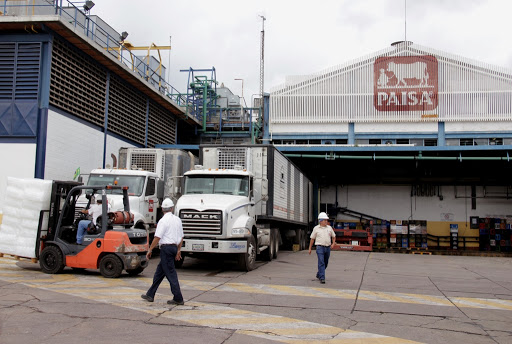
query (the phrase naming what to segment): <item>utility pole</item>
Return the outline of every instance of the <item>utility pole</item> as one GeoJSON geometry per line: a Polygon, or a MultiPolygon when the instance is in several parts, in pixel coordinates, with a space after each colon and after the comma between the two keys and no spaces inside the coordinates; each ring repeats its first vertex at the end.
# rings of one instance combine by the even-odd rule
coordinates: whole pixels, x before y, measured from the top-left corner
{"type": "Polygon", "coordinates": [[[260,64],[260,87],[261,107],[263,103],[264,83],[264,33],[265,35],[264,27],[264,23],[266,19],[263,15],[259,15],[262,19],[261,43],[260,64]]]}

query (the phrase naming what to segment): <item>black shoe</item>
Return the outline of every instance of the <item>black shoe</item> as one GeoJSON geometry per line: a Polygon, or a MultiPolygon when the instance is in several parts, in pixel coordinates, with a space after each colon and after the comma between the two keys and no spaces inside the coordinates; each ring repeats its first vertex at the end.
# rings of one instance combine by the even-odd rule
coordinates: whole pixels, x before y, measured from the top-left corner
{"type": "Polygon", "coordinates": [[[149,302],[153,302],[154,300],[154,298],[149,296],[145,294],[143,294],[142,293],[141,298],[149,302]]]}
{"type": "Polygon", "coordinates": [[[320,280],[321,284],[325,284],[325,280],[323,279],[320,280]]]}
{"type": "Polygon", "coordinates": [[[168,299],[167,304],[174,305],[184,305],[184,300],[180,301],[177,301],[173,299],[174,300],[169,300],[168,299]]]}

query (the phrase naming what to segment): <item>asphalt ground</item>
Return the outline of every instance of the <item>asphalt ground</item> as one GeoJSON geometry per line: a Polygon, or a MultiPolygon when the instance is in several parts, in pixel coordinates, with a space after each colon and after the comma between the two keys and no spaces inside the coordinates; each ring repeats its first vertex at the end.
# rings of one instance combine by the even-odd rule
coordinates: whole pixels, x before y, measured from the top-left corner
{"type": "Polygon", "coordinates": [[[234,264],[213,259],[201,260],[188,258],[178,273],[185,301],[185,306],[170,306],[165,302],[172,297],[168,283],[164,280],[153,303],[144,302],[139,296],[149,288],[159,257],[151,259],[150,265],[140,276],[131,277],[126,274],[117,279],[105,279],[95,270],[75,271],[67,268],[62,274],[48,275],[41,272],[38,264],[6,256],[0,259],[0,343],[130,343],[139,342],[162,343],[384,343],[512,343],[512,259],[499,257],[448,256],[332,251],[324,285],[316,279],[316,253],[281,251],[278,258],[270,262],[258,262],[257,268],[249,273],[237,271],[234,264]]]}

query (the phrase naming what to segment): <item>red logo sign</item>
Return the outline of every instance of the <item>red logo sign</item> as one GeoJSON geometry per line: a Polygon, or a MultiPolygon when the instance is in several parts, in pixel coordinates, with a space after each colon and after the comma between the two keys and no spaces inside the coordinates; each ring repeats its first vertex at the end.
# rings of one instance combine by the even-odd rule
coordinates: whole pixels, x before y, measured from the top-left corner
{"type": "Polygon", "coordinates": [[[423,55],[425,56],[403,56],[381,57],[377,58],[374,64],[374,106],[379,111],[426,111],[436,109],[438,104],[438,64],[437,59],[433,56],[423,55]]]}

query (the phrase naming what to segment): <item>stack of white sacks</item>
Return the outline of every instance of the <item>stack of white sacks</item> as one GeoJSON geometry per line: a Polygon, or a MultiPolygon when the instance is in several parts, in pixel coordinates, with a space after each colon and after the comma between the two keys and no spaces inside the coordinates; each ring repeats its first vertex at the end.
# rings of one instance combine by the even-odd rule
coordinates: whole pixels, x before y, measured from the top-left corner
{"type": "MultiPolygon", "coordinates": [[[[0,253],[15,255],[20,257],[35,258],[36,254],[35,250],[38,239],[37,236],[40,214],[40,210],[49,210],[52,185],[52,180],[30,179],[22,179],[8,176],[6,192],[4,203],[2,223],[0,226],[0,253]]],[[[48,227],[48,211],[43,216],[43,224],[42,228],[45,232],[48,227]]]]}

